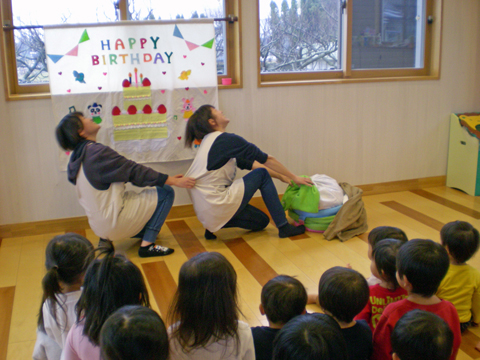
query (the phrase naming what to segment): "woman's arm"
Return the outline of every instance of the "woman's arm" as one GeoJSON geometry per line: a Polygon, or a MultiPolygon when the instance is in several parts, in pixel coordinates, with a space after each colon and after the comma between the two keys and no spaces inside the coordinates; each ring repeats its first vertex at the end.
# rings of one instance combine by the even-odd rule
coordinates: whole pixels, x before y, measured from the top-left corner
{"type": "Polygon", "coordinates": [[[274,178],[278,179],[287,184],[290,184],[290,180],[288,177],[281,174],[275,171],[268,168],[262,164],[255,160],[252,166],[252,170],[259,168],[263,168],[267,170],[271,177],[274,178]]]}
{"type": "Polygon", "coordinates": [[[282,164],[272,156],[268,155],[267,161],[263,165],[267,168],[286,177],[290,180],[294,181],[298,185],[305,185],[309,186],[313,185],[312,179],[300,177],[292,173],[282,164]]]}

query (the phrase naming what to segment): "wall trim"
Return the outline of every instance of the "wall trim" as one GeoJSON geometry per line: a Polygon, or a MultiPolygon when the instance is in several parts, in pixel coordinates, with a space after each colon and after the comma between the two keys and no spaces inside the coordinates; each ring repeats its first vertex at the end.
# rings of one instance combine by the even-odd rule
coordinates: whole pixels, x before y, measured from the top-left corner
{"type": "MultiPolygon", "coordinates": [[[[86,216],[72,218],[58,219],[12,224],[0,225],[0,239],[4,238],[37,235],[59,232],[66,232],[90,228],[86,216]]],[[[431,187],[445,186],[446,182],[446,176],[431,177],[380,183],[374,184],[356,185],[364,191],[363,195],[366,196],[385,193],[423,189],[431,187]]],[[[195,216],[192,204],[187,205],[182,205],[174,206],[168,215],[167,220],[171,220],[195,216]]],[[[261,197],[256,197],[251,200],[251,204],[258,207],[266,207],[261,197]]]]}

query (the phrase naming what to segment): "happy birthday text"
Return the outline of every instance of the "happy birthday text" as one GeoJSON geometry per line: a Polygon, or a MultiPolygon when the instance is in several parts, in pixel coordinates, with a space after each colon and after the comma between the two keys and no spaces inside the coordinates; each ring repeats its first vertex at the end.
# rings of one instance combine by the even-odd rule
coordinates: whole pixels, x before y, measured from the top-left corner
{"type": "MultiPolygon", "coordinates": [[[[101,64],[106,65],[127,64],[129,61],[129,65],[152,62],[153,60],[153,64],[157,64],[157,62],[165,63],[164,55],[167,62],[170,65],[173,52],[168,53],[163,51],[164,57],[161,52],[148,52],[140,53],[136,53],[111,54],[103,55],[92,55],[92,65],[99,65],[101,64]]],[[[145,49],[145,45],[151,40],[151,45],[153,45],[153,50],[157,50],[157,43],[159,39],[158,35],[155,39],[152,35],[149,39],[145,38],[139,38],[139,45],[136,38],[128,38],[127,42],[129,50],[134,50],[134,48],[140,46],[140,49],[145,49]]],[[[118,39],[111,43],[110,40],[101,40],[100,43],[102,51],[109,51],[116,50],[114,51],[126,50],[125,42],[121,39],[118,39]]]]}

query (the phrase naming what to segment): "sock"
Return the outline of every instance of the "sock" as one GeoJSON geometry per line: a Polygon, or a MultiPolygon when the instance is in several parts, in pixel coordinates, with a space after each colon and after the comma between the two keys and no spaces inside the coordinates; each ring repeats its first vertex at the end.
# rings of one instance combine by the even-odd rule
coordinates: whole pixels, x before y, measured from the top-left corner
{"type": "Polygon", "coordinates": [[[204,235],[207,240],[212,240],[217,239],[217,236],[213,233],[206,229],[205,231],[205,235],[204,235]]]}
{"type": "Polygon", "coordinates": [[[305,231],[305,226],[301,225],[297,227],[288,223],[279,228],[279,236],[280,238],[284,238],[299,235],[304,233],[305,231]]]}

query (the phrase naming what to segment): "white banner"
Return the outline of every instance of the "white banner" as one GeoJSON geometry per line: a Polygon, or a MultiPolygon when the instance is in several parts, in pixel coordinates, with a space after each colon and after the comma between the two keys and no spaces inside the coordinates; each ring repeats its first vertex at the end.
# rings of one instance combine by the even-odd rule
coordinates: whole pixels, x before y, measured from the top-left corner
{"type": "MultiPolygon", "coordinates": [[[[183,147],[186,122],[196,109],[205,103],[218,107],[216,60],[213,21],[207,20],[194,23],[188,22],[120,22],[108,24],[45,27],[45,43],[48,61],[53,110],[57,123],[69,112],[81,111],[102,126],[96,140],[109,146],[132,160],[143,163],[181,160],[194,158],[194,150],[183,147]]],[[[64,170],[70,154],[61,152],[61,166],[64,170]]]]}

